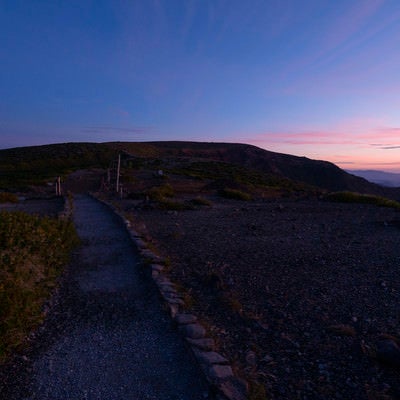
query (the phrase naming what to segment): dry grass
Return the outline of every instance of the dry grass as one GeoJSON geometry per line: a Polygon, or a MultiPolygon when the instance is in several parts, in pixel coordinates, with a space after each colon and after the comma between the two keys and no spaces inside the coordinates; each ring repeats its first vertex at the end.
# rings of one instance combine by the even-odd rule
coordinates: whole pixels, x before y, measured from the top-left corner
{"type": "Polygon", "coordinates": [[[0,203],[18,203],[18,198],[15,194],[7,192],[0,192],[0,203]]]}
{"type": "Polygon", "coordinates": [[[250,201],[252,197],[251,196],[251,195],[240,190],[225,188],[220,191],[220,195],[225,198],[246,201],[250,201]]]}
{"type": "Polygon", "coordinates": [[[46,217],[42,218],[26,214],[22,212],[0,212],[0,219],[0,342],[0,361],[12,350],[22,344],[27,334],[43,320],[43,305],[49,297],[56,283],[57,278],[61,271],[62,266],[67,262],[71,249],[78,241],[72,222],[68,220],[60,220],[46,217]]]}
{"type": "Polygon", "coordinates": [[[400,203],[394,200],[388,199],[384,197],[373,195],[362,194],[353,192],[343,191],[345,192],[337,192],[331,193],[326,196],[326,199],[332,201],[348,203],[353,203],[370,204],[384,207],[388,207],[398,209],[400,209],[400,203]]]}

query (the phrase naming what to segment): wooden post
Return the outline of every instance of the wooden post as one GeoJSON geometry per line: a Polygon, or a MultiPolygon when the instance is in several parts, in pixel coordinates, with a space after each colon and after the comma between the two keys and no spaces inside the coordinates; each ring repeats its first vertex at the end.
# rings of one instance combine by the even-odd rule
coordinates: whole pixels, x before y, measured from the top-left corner
{"type": "Polygon", "coordinates": [[[119,153],[118,158],[117,170],[116,183],[116,190],[118,194],[119,191],[119,186],[120,170],[120,161],[121,157],[119,153]]]}
{"type": "Polygon", "coordinates": [[[58,178],[57,176],[56,183],[56,196],[61,196],[61,180],[60,175],[58,178]]]}

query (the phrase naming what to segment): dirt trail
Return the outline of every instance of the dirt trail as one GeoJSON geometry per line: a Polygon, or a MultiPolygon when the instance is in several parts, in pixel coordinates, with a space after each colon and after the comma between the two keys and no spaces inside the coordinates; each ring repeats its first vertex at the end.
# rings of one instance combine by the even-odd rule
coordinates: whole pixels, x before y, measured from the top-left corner
{"type": "Polygon", "coordinates": [[[23,398],[32,400],[37,399],[108,399],[205,399],[207,390],[198,370],[194,366],[184,348],[181,337],[175,332],[167,315],[161,308],[155,289],[141,275],[137,257],[127,234],[113,214],[103,205],[86,196],[76,196],[74,217],[77,229],[83,244],[77,252],[68,278],[66,294],[62,296],[47,329],[42,347],[31,364],[31,375],[26,393],[23,398]]]}

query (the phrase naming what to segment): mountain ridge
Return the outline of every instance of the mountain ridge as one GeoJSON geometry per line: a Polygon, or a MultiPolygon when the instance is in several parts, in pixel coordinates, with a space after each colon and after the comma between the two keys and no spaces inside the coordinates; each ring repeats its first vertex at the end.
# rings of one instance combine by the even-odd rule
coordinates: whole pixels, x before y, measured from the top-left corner
{"type": "Polygon", "coordinates": [[[378,184],[382,186],[393,187],[400,187],[400,173],[389,172],[385,171],[373,170],[345,170],[354,175],[362,177],[370,182],[378,184]]]}
{"type": "Polygon", "coordinates": [[[352,191],[385,196],[396,199],[400,199],[400,189],[384,187],[347,172],[331,162],[269,151],[250,144],[213,142],[169,141],[154,141],[152,142],[105,142],[101,143],[85,142],[66,143],[21,147],[0,150],[0,178],[11,185],[13,175],[36,174],[37,176],[50,177],[56,174],[66,173],[79,169],[98,167],[104,168],[121,153],[138,158],[160,158],[203,159],[229,163],[285,178],[328,191],[352,191]]]}

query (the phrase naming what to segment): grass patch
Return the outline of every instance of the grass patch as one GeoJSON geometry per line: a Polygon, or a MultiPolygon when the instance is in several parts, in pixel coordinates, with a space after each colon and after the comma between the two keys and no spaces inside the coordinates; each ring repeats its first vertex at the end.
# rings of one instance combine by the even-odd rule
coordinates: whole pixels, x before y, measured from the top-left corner
{"type": "Polygon", "coordinates": [[[228,181],[238,185],[244,185],[256,188],[278,188],[293,191],[308,191],[312,189],[304,184],[276,175],[234,164],[220,161],[212,161],[205,160],[182,163],[171,168],[167,169],[169,173],[186,176],[192,179],[201,180],[212,180],[210,181],[223,180],[228,181]]]}
{"type": "Polygon", "coordinates": [[[400,209],[400,203],[394,200],[388,199],[384,197],[373,195],[362,194],[353,192],[343,191],[345,192],[336,192],[328,194],[325,198],[330,201],[349,203],[355,203],[368,204],[391,208],[400,209]]]}
{"type": "Polygon", "coordinates": [[[239,200],[245,201],[249,201],[252,199],[251,195],[242,191],[234,189],[224,188],[219,192],[220,196],[225,198],[239,200]]]}
{"type": "Polygon", "coordinates": [[[166,199],[164,198],[170,198],[174,196],[175,195],[175,191],[174,190],[170,184],[163,184],[165,185],[157,186],[153,187],[146,192],[145,195],[147,195],[151,200],[156,201],[162,201],[166,199]]]}
{"type": "Polygon", "coordinates": [[[209,200],[199,196],[199,197],[194,198],[190,200],[191,203],[196,206],[208,206],[208,207],[212,206],[212,202],[209,200]]]}
{"type": "Polygon", "coordinates": [[[158,200],[157,204],[159,209],[175,211],[193,210],[194,208],[195,207],[191,204],[186,202],[182,202],[168,199],[163,198],[165,199],[158,200]]]}
{"type": "Polygon", "coordinates": [[[15,194],[7,192],[0,192],[0,203],[18,203],[18,198],[15,194]]]}
{"type": "Polygon", "coordinates": [[[184,202],[171,199],[175,196],[175,192],[173,188],[170,184],[167,183],[160,186],[155,186],[145,192],[145,196],[156,203],[156,207],[163,210],[171,210],[176,211],[189,210],[193,210],[194,206],[189,202],[184,202]]]}
{"type": "Polygon", "coordinates": [[[62,220],[53,218],[33,216],[22,212],[0,212],[0,360],[4,360],[11,351],[21,345],[26,337],[33,328],[42,322],[44,316],[42,307],[49,298],[63,267],[67,262],[72,248],[79,242],[72,222],[67,219],[62,220]]]}

